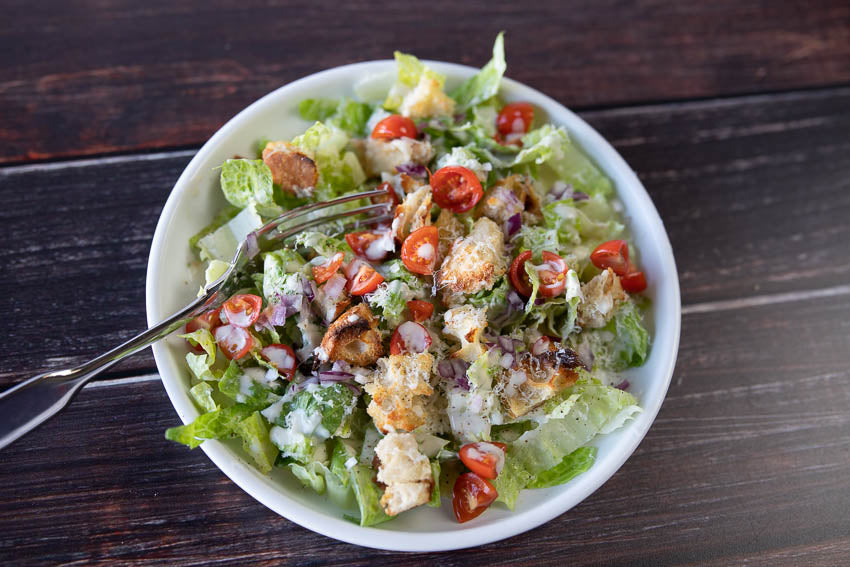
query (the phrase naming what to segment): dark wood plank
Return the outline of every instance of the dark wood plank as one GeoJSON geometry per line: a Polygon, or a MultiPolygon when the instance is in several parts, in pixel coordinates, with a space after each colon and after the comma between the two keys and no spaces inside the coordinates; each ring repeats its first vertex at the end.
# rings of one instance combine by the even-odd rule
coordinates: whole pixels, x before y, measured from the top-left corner
{"type": "Polygon", "coordinates": [[[272,5],[254,0],[236,4],[219,2],[40,2],[6,1],[0,31],[0,108],[4,109],[0,138],[0,161],[15,161],[198,145],[238,110],[274,88],[310,73],[346,63],[390,57],[396,48],[424,57],[480,65],[488,59],[492,39],[502,28],[508,32],[509,75],[577,108],[593,106],[770,91],[850,83],[850,6],[843,0],[784,1],[732,0],[690,3],[649,0],[621,0],[520,3],[466,2],[458,18],[458,3],[441,0],[423,6],[409,2],[385,4],[288,1],[272,5]]]}
{"type": "MultiPolygon", "coordinates": [[[[763,97],[588,112],[583,115],[611,139],[642,177],[665,222],[676,254],[685,305],[842,285],[850,281],[850,222],[850,137],[850,88],[763,97]]],[[[7,275],[0,279],[0,312],[16,314],[11,338],[0,346],[0,383],[13,381],[44,367],[56,368],[91,357],[137,332],[144,325],[144,277],[149,246],[160,209],[188,159],[186,155],[158,159],[118,158],[87,167],[0,168],[0,198],[16,205],[0,211],[0,219],[9,237],[0,242],[0,259],[7,275]],[[56,211],[49,230],[44,229],[45,211],[56,211]]],[[[128,359],[119,370],[140,371],[154,368],[149,354],[128,359]]]]}
{"type": "Polygon", "coordinates": [[[398,554],[367,550],[318,536],[272,514],[227,480],[203,455],[166,442],[161,431],[178,420],[158,382],[127,383],[86,389],[68,411],[3,453],[0,481],[7,488],[0,493],[0,556],[6,563],[57,562],[187,565],[206,564],[213,558],[222,564],[401,565],[441,564],[640,565],[731,564],[836,565],[850,554],[850,435],[850,380],[849,296],[686,316],[677,371],[667,399],[652,430],[634,455],[608,483],[576,508],[532,532],[477,549],[439,554],[398,554]]]}

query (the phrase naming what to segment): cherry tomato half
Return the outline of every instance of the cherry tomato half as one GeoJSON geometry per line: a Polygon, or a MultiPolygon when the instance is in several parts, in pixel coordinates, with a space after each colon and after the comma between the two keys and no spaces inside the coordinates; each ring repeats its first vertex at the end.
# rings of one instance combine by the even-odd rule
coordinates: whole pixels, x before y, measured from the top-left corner
{"type": "Polygon", "coordinates": [[[434,311],[434,304],[427,301],[421,300],[411,300],[406,303],[414,322],[420,322],[425,321],[431,317],[434,311]]]}
{"type": "Polygon", "coordinates": [[[261,356],[277,369],[280,375],[290,381],[293,379],[297,365],[297,360],[293,349],[289,346],[282,344],[272,344],[267,346],[260,351],[261,356]]]}
{"type": "Polygon", "coordinates": [[[384,244],[378,241],[382,239],[387,239],[386,242],[394,246],[392,237],[387,234],[388,230],[378,230],[374,231],[363,231],[345,234],[345,239],[353,251],[356,255],[368,258],[369,260],[376,261],[384,259],[389,252],[384,244]]]}
{"type": "Polygon", "coordinates": [[[246,328],[255,322],[260,314],[262,306],[262,298],[256,295],[250,294],[237,294],[228,299],[222,306],[222,311],[228,324],[246,328]]]}
{"type": "Polygon", "coordinates": [[[509,270],[509,277],[512,284],[519,294],[529,298],[533,290],[528,280],[528,277],[524,270],[524,265],[532,256],[532,252],[528,250],[518,255],[513,261],[509,270]]]}
{"type": "Polygon", "coordinates": [[[457,521],[461,523],[471,520],[480,515],[498,496],[497,490],[486,480],[475,473],[469,472],[460,475],[455,482],[453,490],[453,508],[457,521]]]}
{"type": "Polygon", "coordinates": [[[621,284],[624,290],[630,293],[638,293],[646,289],[647,283],[643,272],[635,270],[631,265],[632,271],[628,272],[625,276],[621,277],[621,284]]]}
{"type": "Polygon", "coordinates": [[[495,479],[501,471],[505,460],[506,445],[501,443],[479,442],[466,444],[459,450],[459,456],[462,462],[474,473],[484,478],[491,479],[495,479]]]}
{"type": "Polygon", "coordinates": [[[500,134],[507,136],[511,134],[524,134],[529,131],[533,121],[534,115],[534,110],[531,104],[524,102],[518,102],[505,105],[500,112],[497,119],[497,128],[500,134]]]}
{"type": "Polygon", "coordinates": [[[395,114],[389,116],[378,122],[371,133],[371,138],[378,139],[390,140],[402,137],[417,138],[418,132],[415,123],[409,118],[395,114]]]}
{"type": "Polygon", "coordinates": [[[360,296],[374,291],[384,279],[377,271],[368,264],[361,261],[357,270],[349,280],[346,286],[351,295],[360,296]]]}
{"type": "Polygon", "coordinates": [[[410,353],[419,353],[426,352],[432,341],[429,332],[420,324],[416,322],[407,321],[397,327],[391,338],[390,347],[390,354],[395,355],[410,353]]]}
{"type": "Polygon", "coordinates": [[[404,264],[411,272],[422,275],[428,275],[432,274],[436,265],[439,239],[438,230],[434,225],[428,225],[420,228],[413,232],[404,240],[401,250],[401,258],[404,264]]]}
{"type": "Polygon", "coordinates": [[[630,265],[628,253],[628,245],[626,241],[622,240],[612,240],[601,244],[594,249],[590,256],[591,262],[599,269],[604,270],[610,267],[618,276],[625,276],[629,271],[630,265]]]}
{"type": "MultiPolygon", "coordinates": [[[[187,334],[192,333],[202,328],[214,332],[215,329],[222,324],[219,315],[221,308],[209,311],[196,317],[187,323],[185,328],[187,334]]],[[[206,352],[200,344],[192,344],[187,338],[186,340],[192,350],[198,353],[206,352]]]]}
{"type": "Polygon", "coordinates": [[[334,254],[331,258],[319,265],[311,268],[314,279],[317,284],[322,284],[332,277],[342,265],[344,258],[342,251],[334,254]]]}
{"type": "MultiPolygon", "coordinates": [[[[566,275],[569,270],[564,260],[557,254],[547,251],[542,251],[543,264],[537,267],[540,284],[538,294],[542,297],[555,297],[564,291],[567,283],[566,275]]],[[[509,277],[517,292],[524,296],[529,297],[532,293],[533,289],[525,270],[525,263],[532,259],[532,251],[525,251],[516,257],[512,263],[509,272],[509,277]]]]}
{"type": "Polygon", "coordinates": [[[375,204],[384,203],[390,203],[391,207],[393,210],[400,202],[398,195],[390,182],[384,182],[376,187],[376,190],[382,190],[386,192],[386,195],[374,196],[370,198],[371,202],[375,204]]]}
{"type": "Polygon", "coordinates": [[[434,201],[442,208],[457,213],[463,213],[472,209],[483,196],[483,190],[480,182],[474,172],[462,166],[448,166],[440,169],[431,176],[430,183],[432,188],[434,201]]]}
{"type": "Polygon", "coordinates": [[[227,359],[239,359],[245,356],[253,346],[253,337],[245,328],[230,324],[217,327],[214,334],[216,342],[227,359]]]}

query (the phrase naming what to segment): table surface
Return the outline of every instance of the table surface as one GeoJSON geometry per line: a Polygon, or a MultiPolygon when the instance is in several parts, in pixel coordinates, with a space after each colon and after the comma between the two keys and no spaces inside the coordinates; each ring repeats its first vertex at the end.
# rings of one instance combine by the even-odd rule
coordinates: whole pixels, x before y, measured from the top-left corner
{"type": "Polygon", "coordinates": [[[298,77],[336,65],[391,56],[394,48],[435,59],[482,65],[498,29],[507,30],[508,74],[570,106],[614,144],[642,179],[666,224],[679,268],[683,306],[681,347],[669,394],[650,433],[620,471],[581,504],[540,528],[481,548],[430,555],[367,550],[315,534],[273,514],[234,485],[201,453],[164,441],[163,430],[177,422],[148,351],[128,359],[85,388],[65,413],[3,452],[0,467],[0,557],[2,563],[308,564],[443,565],[587,564],[834,565],[850,562],[850,67],[850,4],[844,0],[671,2],[614,0],[522,3],[432,1],[426,6],[315,2],[8,2],[0,26],[0,213],[0,308],[7,325],[0,351],[0,386],[87,359],[144,328],[144,272],[155,223],[173,183],[199,146],[232,115],[256,98],[298,77]]]}

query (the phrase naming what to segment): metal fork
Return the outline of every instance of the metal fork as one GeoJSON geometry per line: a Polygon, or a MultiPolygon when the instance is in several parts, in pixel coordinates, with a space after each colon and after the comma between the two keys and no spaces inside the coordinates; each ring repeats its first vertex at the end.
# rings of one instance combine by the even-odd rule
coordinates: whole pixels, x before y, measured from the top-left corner
{"type": "Polygon", "coordinates": [[[385,195],[385,190],[376,189],[346,195],[332,200],[306,205],[290,210],[252,233],[240,244],[228,269],[219,279],[205,287],[203,295],[162,321],[122,344],[84,364],[71,368],[40,374],[0,393],[0,450],[40,425],[63,409],[91,378],[123,359],[147,347],[170,334],[198,315],[221,306],[241,285],[246,269],[260,253],[280,246],[284,240],[304,230],[348,217],[360,215],[370,215],[354,224],[364,226],[390,220],[389,205],[385,203],[366,205],[350,210],[311,219],[294,226],[282,226],[309,213],[351,201],[385,195]]]}

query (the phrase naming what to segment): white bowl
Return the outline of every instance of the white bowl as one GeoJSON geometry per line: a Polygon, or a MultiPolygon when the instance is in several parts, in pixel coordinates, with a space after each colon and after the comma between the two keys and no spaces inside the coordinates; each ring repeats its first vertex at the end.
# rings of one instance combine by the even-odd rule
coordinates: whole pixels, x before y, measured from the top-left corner
{"type": "MultiPolygon", "coordinates": [[[[597,439],[598,455],[593,468],[566,484],[548,489],[522,491],[515,512],[497,504],[477,519],[460,525],[455,521],[447,498],[440,509],[421,507],[377,527],[360,527],[342,518],[340,511],[281,470],[266,477],[248,464],[234,444],[208,440],[200,447],[229,478],[264,505],[297,524],[330,537],[363,546],[400,551],[436,551],[472,547],[507,538],[533,528],[565,512],[592,493],[617,471],[643,438],[661,406],[672,375],[678,347],[680,328],[680,299],[677,272],[669,240],[654,205],[635,174],[611,145],[583,120],[551,98],[508,78],[502,81],[501,96],[508,101],[527,100],[548,115],[548,120],[566,127],[572,136],[613,181],[625,208],[649,285],[647,293],[653,299],[650,319],[652,338],[651,354],[644,365],[625,374],[645,411],[622,429],[597,439]]],[[[349,65],[321,72],[282,87],[251,104],[222,127],[199,151],[179,178],[166,203],[156,229],[149,258],[146,293],[148,323],[153,325],[193,299],[203,279],[196,257],[188,245],[188,239],[208,223],[225,202],[219,189],[217,166],[234,155],[253,155],[253,145],[258,138],[289,139],[310,126],[297,115],[297,103],[305,98],[353,95],[353,85],[367,76],[372,87],[388,88],[396,74],[393,61],[377,61],[349,65]]],[[[186,348],[182,340],[173,336],[153,346],[154,357],[169,397],[184,424],[200,415],[188,394],[189,374],[184,361],[186,348]]],[[[476,69],[455,64],[428,62],[434,69],[446,75],[449,89],[474,73],[476,69]]]]}

